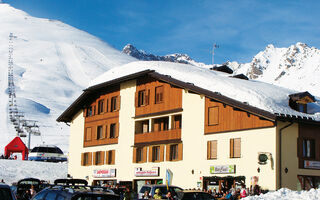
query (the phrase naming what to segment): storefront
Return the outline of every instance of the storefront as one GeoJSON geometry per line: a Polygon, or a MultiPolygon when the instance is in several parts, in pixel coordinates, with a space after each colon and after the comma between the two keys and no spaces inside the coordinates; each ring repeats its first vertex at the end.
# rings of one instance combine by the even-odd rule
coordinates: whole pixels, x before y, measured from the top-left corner
{"type": "Polygon", "coordinates": [[[136,177],[133,181],[133,186],[134,190],[139,191],[143,185],[156,184],[163,184],[163,179],[160,178],[160,168],[158,167],[153,167],[150,169],[145,169],[138,167],[140,168],[135,168],[134,175],[136,177]]]}
{"type": "Polygon", "coordinates": [[[116,177],[116,169],[95,169],[97,170],[93,170],[93,172],[92,177],[94,178],[93,181],[93,185],[108,186],[112,187],[116,185],[117,182],[116,177]]]}
{"type": "Polygon", "coordinates": [[[241,189],[241,185],[246,183],[245,182],[245,176],[234,176],[230,175],[231,174],[235,174],[236,172],[236,165],[217,165],[213,166],[210,166],[210,174],[214,174],[214,176],[204,177],[202,177],[203,181],[203,188],[207,190],[211,189],[213,192],[214,188],[217,191],[222,191],[224,192],[228,190],[234,186],[237,190],[237,188],[241,189]],[[225,175],[225,174],[230,174],[226,176],[225,175]],[[218,174],[220,175],[218,177],[217,173],[218,174]]]}
{"type": "Polygon", "coordinates": [[[320,188],[320,176],[309,176],[303,175],[299,175],[297,176],[298,180],[297,189],[298,191],[303,190],[310,190],[312,188],[320,188]]]}

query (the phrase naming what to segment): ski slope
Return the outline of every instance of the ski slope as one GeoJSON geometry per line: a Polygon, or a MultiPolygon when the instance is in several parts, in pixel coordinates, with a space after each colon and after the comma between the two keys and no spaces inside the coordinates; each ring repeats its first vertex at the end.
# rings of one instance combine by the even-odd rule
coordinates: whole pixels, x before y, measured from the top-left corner
{"type": "MultiPolygon", "coordinates": [[[[13,58],[14,80],[17,98],[17,104],[20,111],[24,112],[25,118],[29,120],[36,120],[40,126],[41,136],[32,136],[31,143],[31,148],[39,144],[45,143],[60,146],[64,152],[68,152],[68,143],[69,127],[63,124],[58,124],[55,120],[78,96],[91,80],[111,68],[125,64],[137,60],[116,50],[106,43],[95,37],[85,32],[72,27],[59,21],[49,19],[35,18],[20,10],[14,8],[7,4],[0,4],[0,27],[6,27],[0,29],[0,115],[0,153],[4,152],[4,146],[16,136],[15,130],[8,117],[8,57],[9,35],[11,32],[15,36],[13,40],[13,58]]],[[[27,139],[23,138],[24,142],[27,143],[27,139]]]]}

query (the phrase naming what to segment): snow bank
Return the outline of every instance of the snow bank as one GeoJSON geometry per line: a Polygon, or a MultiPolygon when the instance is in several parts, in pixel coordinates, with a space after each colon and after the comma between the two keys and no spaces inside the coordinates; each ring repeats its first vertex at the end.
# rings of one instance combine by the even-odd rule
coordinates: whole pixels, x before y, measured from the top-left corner
{"type": "Polygon", "coordinates": [[[283,188],[279,190],[278,191],[266,193],[259,196],[251,196],[243,199],[246,200],[290,200],[319,200],[320,198],[320,189],[314,190],[316,189],[312,189],[308,191],[293,191],[289,189],[285,188],[283,188]]]}
{"type": "Polygon", "coordinates": [[[67,178],[67,163],[56,163],[40,162],[32,161],[12,160],[8,160],[0,159],[0,180],[3,179],[7,184],[11,184],[20,180],[24,178],[31,178],[29,177],[36,178],[43,180],[50,181],[52,184],[54,180],[60,178],[67,178]]]}

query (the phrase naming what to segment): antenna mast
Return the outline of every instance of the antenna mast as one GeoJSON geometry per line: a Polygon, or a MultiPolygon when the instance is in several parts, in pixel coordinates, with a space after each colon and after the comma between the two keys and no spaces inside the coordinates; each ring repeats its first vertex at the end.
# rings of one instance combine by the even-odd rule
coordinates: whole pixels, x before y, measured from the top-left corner
{"type": "Polygon", "coordinates": [[[219,44],[218,46],[215,42],[213,45],[212,54],[212,65],[214,65],[214,50],[217,48],[219,48],[219,44]]]}

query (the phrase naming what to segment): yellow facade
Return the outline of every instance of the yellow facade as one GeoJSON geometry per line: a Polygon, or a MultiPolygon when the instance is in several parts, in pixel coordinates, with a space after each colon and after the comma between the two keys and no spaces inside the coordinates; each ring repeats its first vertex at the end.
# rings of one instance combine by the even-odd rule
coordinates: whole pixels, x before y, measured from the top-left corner
{"type": "MultiPolygon", "coordinates": [[[[106,145],[83,148],[84,122],[83,112],[76,114],[71,122],[70,135],[69,164],[68,171],[71,176],[75,178],[82,178],[87,179],[91,184],[93,180],[116,180],[117,182],[150,179],[160,179],[165,180],[167,168],[171,170],[173,174],[172,184],[185,188],[195,188],[203,186],[203,177],[218,176],[245,176],[247,188],[249,186],[251,177],[255,176],[259,177],[259,184],[263,189],[276,190],[279,186],[279,133],[281,128],[288,124],[280,122],[274,127],[246,130],[220,133],[204,135],[205,113],[205,96],[195,94],[183,89],[182,102],[183,111],[161,115],[166,116],[178,114],[182,115],[181,139],[183,144],[183,161],[148,162],[144,163],[133,163],[133,152],[135,125],[135,105],[134,101],[136,89],[136,80],[124,82],[120,84],[121,107],[119,115],[119,136],[118,144],[106,145]],[[115,165],[85,166],[81,166],[81,153],[88,152],[102,151],[115,150],[115,165]],[[241,154],[240,158],[230,158],[230,138],[241,138],[241,154]],[[234,165],[236,169],[235,173],[227,174],[210,174],[210,167],[220,165],[234,165]],[[135,176],[134,172],[136,168],[141,168],[145,170],[151,169],[154,167],[159,167],[159,176],[141,177],[135,176]],[[207,160],[207,141],[217,140],[217,159],[211,160],[207,160]],[[99,178],[93,177],[93,171],[97,169],[116,169],[116,176],[108,178],[99,178]],[[267,153],[270,157],[266,164],[262,165],[258,163],[258,157],[259,153],[267,153]]],[[[282,169],[287,168],[289,173],[281,172],[282,180],[282,187],[286,187],[292,189],[297,189],[297,175],[318,175],[318,170],[306,170],[298,169],[297,147],[298,129],[298,124],[294,124],[282,130],[282,164],[282,169]]]]}

